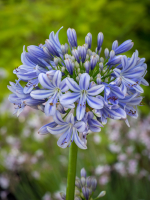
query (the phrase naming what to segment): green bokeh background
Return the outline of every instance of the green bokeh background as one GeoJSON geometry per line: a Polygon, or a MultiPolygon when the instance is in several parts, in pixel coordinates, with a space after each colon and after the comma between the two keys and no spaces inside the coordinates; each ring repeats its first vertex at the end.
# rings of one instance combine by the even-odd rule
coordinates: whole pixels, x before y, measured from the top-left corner
{"type": "MultiPolygon", "coordinates": [[[[7,86],[9,81],[14,81],[16,77],[12,72],[15,67],[21,65],[21,61],[20,56],[23,49],[23,45],[27,46],[30,45],[37,45],[44,42],[49,37],[49,33],[52,31],[56,32],[60,27],[64,27],[60,32],[59,38],[62,44],[67,42],[66,32],[69,27],[74,28],[77,33],[78,44],[83,44],[85,37],[88,32],[91,32],[93,37],[92,44],[92,49],[95,49],[97,41],[97,34],[102,31],[104,35],[103,51],[107,47],[111,49],[112,42],[117,39],[119,44],[128,39],[132,39],[134,43],[134,48],[125,54],[131,56],[134,50],[138,49],[140,57],[145,57],[149,70],[150,62],[150,1],[148,0],[139,1],[129,0],[120,1],[108,0],[97,0],[93,1],[89,0],[44,0],[0,0],[0,68],[4,68],[7,72],[7,77],[0,80],[0,102],[9,93],[7,86]]],[[[149,114],[150,111],[149,106],[149,102],[150,96],[149,87],[143,87],[145,92],[144,94],[145,98],[144,101],[146,105],[140,108],[143,116],[149,114]]],[[[106,199],[126,199],[117,188],[120,183],[116,183],[116,188],[110,187],[110,192],[106,199]],[[115,190],[117,194],[115,197],[115,190]]],[[[10,128],[14,123],[18,122],[17,119],[12,118],[6,114],[1,119],[0,125],[2,126],[9,122],[10,128]]],[[[53,160],[58,155],[64,153],[58,149],[58,147],[53,147],[57,150],[52,156],[53,160]]],[[[90,158],[87,168],[89,168],[97,162],[90,158]]],[[[142,185],[136,187],[129,199],[134,199],[134,193],[138,187],[142,188],[143,183],[138,183],[142,185]]],[[[96,159],[96,148],[94,148],[92,144],[88,146],[90,147],[95,156],[94,159],[96,159]]],[[[150,69],[146,76],[146,80],[150,83],[150,69]]],[[[18,126],[17,133],[19,138],[19,130],[22,128],[18,126]]],[[[60,182],[61,175],[59,172],[59,178],[56,182],[60,182]]],[[[65,167],[63,177],[66,177],[66,169],[65,167]]],[[[57,158],[54,162],[57,169],[57,158]]],[[[87,150],[87,154],[91,154],[91,150],[87,150]]],[[[125,185],[130,189],[130,183],[125,185]]],[[[55,191],[57,185],[51,188],[55,191]]],[[[38,188],[38,183],[35,183],[34,186],[38,188]]],[[[65,154],[68,154],[68,150],[64,150],[65,154]]],[[[13,129],[8,133],[9,134],[13,133],[13,129]]],[[[78,167],[82,167],[81,165],[82,161],[78,167]]],[[[57,170],[61,170],[59,166],[57,170]]],[[[57,180],[57,176],[53,178],[57,180]]],[[[54,144],[56,145],[56,139],[54,144]]]]}

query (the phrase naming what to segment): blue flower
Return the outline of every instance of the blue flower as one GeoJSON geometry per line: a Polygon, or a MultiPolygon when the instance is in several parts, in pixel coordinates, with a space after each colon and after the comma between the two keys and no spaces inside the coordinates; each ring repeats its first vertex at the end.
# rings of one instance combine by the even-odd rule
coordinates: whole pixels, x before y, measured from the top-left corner
{"type": "Polygon", "coordinates": [[[101,131],[101,127],[103,127],[103,126],[98,120],[94,119],[92,118],[94,118],[94,114],[93,113],[89,111],[90,112],[87,112],[82,120],[83,121],[85,122],[86,126],[85,130],[84,131],[84,135],[89,133],[89,131],[94,132],[100,132],[101,131]]]}
{"type": "Polygon", "coordinates": [[[120,108],[119,105],[110,105],[106,104],[103,97],[101,96],[97,96],[97,98],[102,100],[104,103],[104,107],[101,109],[96,109],[95,112],[98,117],[97,119],[102,123],[105,124],[107,123],[107,118],[116,119],[114,120],[119,119],[126,119],[126,111],[125,113],[124,109],[120,108]]]}
{"type": "Polygon", "coordinates": [[[118,104],[119,100],[117,99],[124,99],[125,95],[124,94],[121,90],[120,87],[117,86],[115,82],[111,82],[110,84],[105,83],[101,83],[105,86],[104,93],[104,97],[105,103],[109,104],[108,103],[108,102],[112,104],[118,104]]]}
{"type": "Polygon", "coordinates": [[[60,72],[59,70],[55,72],[52,82],[49,79],[46,74],[42,73],[38,76],[40,84],[44,87],[42,88],[47,88],[45,89],[41,89],[32,91],[30,95],[35,99],[42,99],[49,98],[45,105],[45,109],[44,111],[47,116],[55,115],[56,111],[56,104],[58,100],[62,94],[62,92],[64,92],[68,90],[68,87],[65,80],[61,81],[62,75],[61,70],[60,72]]]}
{"type": "Polygon", "coordinates": [[[86,105],[86,101],[91,108],[100,109],[103,107],[103,102],[102,100],[95,97],[93,97],[99,94],[104,90],[104,86],[102,85],[97,85],[90,88],[89,89],[90,82],[90,78],[89,74],[85,73],[83,73],[80,78],[79,85],[72,79],[71,78],[67,78],[66,82],[71,91],[73,91],[73,93],[69,93],[63,94],[60,98],[60,103],[65,106],[67,104],[71,104],[77,101],[78,100],[76,112],[77,119],[80,120],[84,117],[85,113],[86,105]]]}
{"type": "Polygon", "coordinates": [[[23,92],[23,88],[18,82],[17,84],[12,82],[10,82],[10,85],[12,86],[8,86],[8,89],[12,92],[14,93],[12,94],[10,94],[8,100],[16,106],[14,114],[18,114],[16,115],[19,116],[21,112],[22,112],[26,105],[27,105],[33,108],[38,109],[38,105],[40,105],[46,101],[44,100],[38,100],[31,98],[30,94],[26,94],[23,92]]]}
{"type": "Polygon", "coordinates": [[[114,50],[116,55],[119,54],[123,53],[130,50],[133,46],[135,44],[131,41],[133,40],[126,40],[126,41],[122,43],[122,44],[118,46],[118,41],[114,41],[112,45],[112,50],[114,50]]]}
{"type": "Polygon", "coordinates": [[[117,40],[113,42],[111,51],[105,48],[104,53],[104,57],[100,56],[104,37],[102,32],[99,33],[97,39],[97,46],[94,53],[91,49],[92,39],[92,34],[88,33],[85,38],[85,44],[78,47],[76,31],[70,28],[67,31],[67,35],[69,44],[60,44],[59,37],[58,38],[59,32],[63,28],[60,28],[57,33],[51,32],[48,39],[45,42],[45,44],[40,44],[39,46],[31,45],[27,47],[28,51],[27,53],[24,48],[21,57],[22,65],[15,69],[14,72],[19,79],[14,83],[7,87],[14,93],[9,96],[9,100],[16,105],[16,112],[18,116],[26,105],[30,106],[43,112],[48,116],[52,116],[55,121],[41,127],[39,131],[40,134],[47,134],[49,130],[53,134],[62,133],[62,135],[58,141],[58,145],[64,148],[70,145],[73,139],[79,147],[85,149],[86,145],[87,136],[89,132],[100,132],[102,125],[101,123],[106,124],[107,118],[124,120],[129,127],[127,115],[136,118],[138,117],[137,106],[140,106],[143,97],[139,96],[144,92],[140,85],[149,86],[148,82],[144,78],[147,72],[147,66],[145,63],[145,58],[139,58],[137,49],[130,59],[123,55],[118,55],[130,50],[133,46],[132,40],[128,40],[119,45],[117,40]],[[66,121],[62,120],[60,113],[65,115],[66,121]],[[20,86],[24,82],[25,87],[20,86]],[[75,117],[71,114],[67,113],[75,113],[75,117]],[[67,52],[70,47],[70,54],[67,52]],[[79,137],[78,132],[81,132],[79,137]]]}
{"type": "Polygon", "coordinates": [[[132,55],[131,59],[128,60],[126,56],[124,56],[121,58],[122,70],[116,68],[113,70],[115,74],[116,78],[115,82],[119,85],[124,94],[128,93],[127,92],[127,89],[134,89],[136,92],[143,93],[143,89],[139,86],[138,82],[135,82],[135,79],[140,79],[144,75],[145,71],[145,67],[144,67],[137,65],[136,65],[138,61],[138,51],[137,51],[132,55]]]}
{"type": "Polygon", "coordinates": [[[56,124],[58,124],[59,125],[54,128],[50,127],[52,126],[47,126],[47,128],[48,132],[55,135],[58,134],[62,134],[59,139],[57,143],[59,147],[65,148],[69,146],[70,146],[71,142],[73,142],[74,141],[78,147],[82,149],[86,149],[87,148],[83,141],[80,138],[78,134],[78,132],[81,133],[85,130],[85,123],[82,121],[75,121],[75,119],[72,113],[71,113],[67,116],[66,121],[63,120],[59,112],[57,111],[56,110],[56,114],[53,118],[56,124]]]}

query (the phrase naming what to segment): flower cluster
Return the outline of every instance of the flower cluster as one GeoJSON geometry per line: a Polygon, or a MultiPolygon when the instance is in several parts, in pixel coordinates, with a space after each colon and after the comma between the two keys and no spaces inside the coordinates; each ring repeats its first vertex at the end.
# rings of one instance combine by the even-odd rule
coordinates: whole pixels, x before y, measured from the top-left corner
{"type": "Polygon", "coordinates": [[[52,134],[62,134],[58,141],[58,145],[63,148],[70,146],[73,141],[76,143],[79,148],[86,149],[86,137],[89,132],[100,132],[102,125],[107,123],[107,118],[124,120],[129,125],[127,118],[127,115],[137,118],[137,106],[142,104],[142,97],[140,96],[143,91],[140,85],[142,84],[147,86],[148,84],[144,78],[147,68],[144,58],[139,58],[137,49],[133,54],[131,58],[128,58],[124,55],[119,55],[133,48],[133,43],[130,39],[119,45],[117,40],[113,42],[111,52],[106,48],[104,51],[104,57],[100,57],[102,49],[102,45],[104,37],[102,32],[100,32],[97,37],[97,46],[94,52],[91,50],[92,38],[91,33],[88,33],[85,38],[85,43],[81,47],[77,43],[76,31],[70,28],[67,30],[68,44],[60,44],[58,35],[60,30],[55,34],[51,32],[44,45],[42,43],[38,46],[32,45],[27,47],[28,51],[27,53],[24,48],[21,57],[22,65],[15,69],[14,72],[18,78],[15,83],[10,82],[11,86],[7,87],[14,93],[9,96],[9,100],[16,106],[16,112],[18,116],[26,105],[42,111],[48,116],[52,116],[54,121],[41,127],[39,131],[40,134],[46,134],[50,132],[52,134]]]}
{"type": "MultiPolygon", "coordinates": [[[[84,168],[82,168],[80,172],[81,174],[81,179],[77,177],[76,176],[75,187],[76,185],[75,192],[75,198],[73,199],[78,200],[82,200],[80,199],[89,200],[94,198],[92,198],[94,192],[95,192],[97,185],[97,181],[95,177],[88,176],[88,178],[86,172],[84,168]]],[[[98,199],[104,196],[106,193],[107,192],[104,191],[100,192],[98,196],[95,198],[94,199],[94,200],[98,199]]],[[[64,200],[66,199],[66,195],[64,193],[60,193],[62,199],[64,200]]]]}

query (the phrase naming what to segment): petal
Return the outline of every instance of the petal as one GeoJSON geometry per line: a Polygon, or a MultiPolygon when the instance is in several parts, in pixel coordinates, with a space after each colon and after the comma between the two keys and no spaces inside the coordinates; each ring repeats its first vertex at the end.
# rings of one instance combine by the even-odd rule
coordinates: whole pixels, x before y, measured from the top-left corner
{"type": "Polygon", "coordinates": [[[77,132],[83,132],[85,129],[85,123],[82,121],[75,123],[74,127],[79,131],[77,132]]]}
{"type": "Polygon", "coordinates": [[[62,95],[60,98],[60,102],[62,105],[71,104],[75,102],[75,100],[76,102],[78,98],[79,100],[80,94],[81,93],[73,93],[67,92],[67,93],[62,95]]]}
{"type": "Polygon", "coordinates": [[[137,67],[137,68],[130,70],[126,73],[123,74],[125,77],[130,79],[131,77],[131,79],[143,76],[143,75],[145,71],[145,69],[140,68],[142,67],[137,67]]]}
{"type": "Polygon", "coordinates": [[[50,89],[51,90],[55,88],[54,86],[49,79],[46,74],[42,73],[40,73],[38,77],[40,84],[44,87],[42,88],[50,89]]]}
{"type": "Polygon", "coordinates": [[[103,101],[100,99],[95,97],[87,96],[87,102],[90,107],[96,109],[102,109],[104,105],[103,101]]]}
{"type": "Polygon", "coordinates": [[[60,136],[59,141],[58,139],[57,145],[62,148],[64,148],[68,147],[71,139],[72,133],[72,127],[71,127],[69,128],[68,129],[68,130],[60,136]]]}
{"type": "Polygon", "coordinates": [[[67,124],[65,125],[53,128],[47,126],[47,128],[48,132],[55,135],[55,134],[59,134],[63,133],[69,129],[69,125],[67,124]]]}
{"type": "Polygon", "coordinates": [[[128,67],[128,60],[126,56],[122,56],[121,58],[121,62],[123,69],[123,70],[128,67]]]}
{"type": "Polygon", "coordinates": [[[46,102],[44,111],[47,116],[51,116],[55,115],[56,111],[56,107],[57,99],[58,97],[56,92],[50,99],[46,102]]]}
{"type": "Polygon", "coordinates": [[[73,104],[64,104],[62,105],[66,108],[72,108],[70,109],[75,108],[75,105],[73,104]]]}
{"type": "Polygon", "coordinates": [[[103,126],[99,121],[94,119],[90,119],[89,121],[88,119],[88,124],[91,126],[96,126],[99,127],[97,126],[103,127],[103,126]]]}
{"type": "Polygon", "coordinates": [[[105,109],[106,114],[108,118],[117,119],[126,119],[126,113],[123,109],[119,108],[115,109],[111,109],[107,108],[108,109],[105,109]]]}
{"type": "Polygon", "coordinates": [[[33,79],[29,81],[28,82],[25,86],[23,90],[24,93],[26,94],[30,93],[33,89],[35,87],[36,87],[39,82],[38,78],[34,79],[33,79]]]}
{"type": "Polygon", "coordinates": [[[125,85],[123,81],[122,82],[120,86],[120,88],[124,95],[126,95],[127,91],[126,85],[125,85]]]}
{"type": "Polygon", "coordinates": [[[59,111],[56,111],[56,113],[53,117],[54,121],[59,125],[63,125],[66,124],[62,118],[61,115],[59,111]]]}
{"type": "Polygon", "coordinates": [[[49,90],[42,90],[38,89],[40,90],[35,90],[30,93],[30,96],[35,99],[44,99],[49,97],[53,95],[55,93],[53,91],[49,90]]]}
{"type": "Polygon", "coordinates": [[[18,73],[17,76],[19,78],[22,80],[26,80],[27,81],[37,77],[37,73],[34,71],[30,71],[32,72],[22,73],[18,73]]]}
{"type": "Polygon", "coordinates": [[[74,117],[72,113],[71,113],[67,116],[66,121],[68,124],[70,124],[68,123],[74,124],[74,117]]]}
{"type": "Polygon", "coordinates": [[[138,114],[136,110],[132,107],[127,105],[125,108],[125,110],[127,114],[128,115],[134,117],[132,118],[137,118],[138,116],[138,114]]]}
{"type": "Polygon", "coordinates": [[[104,89],[104,85],[98,85],[96,86],[91,87],[93,88],[88,89],[88,95],[95,96],[101,93],[104,89]]]}
{"type": "Polygon", "coordinates": [[[75,92],[79,92],[80,90],[80,88],[78,84],[71,78],[67,78],[66,80],[67,86],[68,84],[69,89],[75,92]]]}
{"type": "Polygon", "coordinates": [[[128,79],[124,77],[123,80],[126,86],[127,87],[131,89],[135,89],[137,92],[142,93],[144,92],[142,88],[135,82],[130,79],[128,79]]]}
{"type": "Polygon", "coordinates": [[[124,98],[124,94],[118,86],[111,86],[111,85],[110,83],[111,90],[117,97],[123,99],[124,98]]]}
{"type": "Polygon", "coordinates": [[[80,76],[79,85],[81,90],[87,90],[89,88],[90,78],[89,74],[85,73],[84,73],[80,76]]]}
{"type": "Polygon", "coordinates": [[[45,102],[45,100],[42,100],[34,99],[30,97],[26,98],[21,101],[26,105],[31,106],[39,105],[45,102]]]}
{"type": "Polygon", "coordinates": [[[60,84],[60,86],[59,86],[61,90],[61,92],[67,92],[65,91],[69,90],[69,88],[66,82],[66,79],[64,79],[60,84]]]}
{"type": "Polygon", "coordinates": [[[89,128],[92,132],[100,132],[101,130],[102,129],[98,127],[93,125],[90,125],[89,128]]]}
{"type": "Polygon", "coordinates": [[[49,133],[47,129],[47,127],[49,127],[53,128],[57,126],[58,125],[54,122],[52,122],[50,123],[45,125],[40,128],[38,132],[39,134],[44,135],[49,133]]]}
{"type": "Polygon", "coordinates": [[[80,97],[80,99],[77,106],[76,113],[77,119],[80,120],[84,117],[85,113],[86,105],[86,95],[84,94],[83,93],[80,97]]]}
{"type": "Polygon", "coordinates": [[[73,128],[73,139],[77,146],[82,149],[87,149],[86,145],[84,143],[80,138],[78,135],[77,130],[76,128],[73,128]]]}
{"type": "Polygon", "coordinates": [[[55,74],[54,73],[53,81],[53,85],[57,87],[59,87],[59,86],[61,82],[62,74],[60,70],[57,70],[55,74]]]}

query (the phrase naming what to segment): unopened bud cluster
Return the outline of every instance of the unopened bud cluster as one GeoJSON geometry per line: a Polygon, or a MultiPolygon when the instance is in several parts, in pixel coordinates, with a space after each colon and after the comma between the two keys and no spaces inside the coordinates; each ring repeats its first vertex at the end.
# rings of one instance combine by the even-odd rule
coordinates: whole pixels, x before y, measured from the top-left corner
{"type": "MultiPolygon", "coordinates": [[[[88,176],[88,178],[86,172],[84,168],[82,168],[80,172],[81,176],[81,178],[76,177],[75,184],[76,188],[75,186],[75,196],[74,200],[95,200],[100,198],[104,196],[107,193],[104,191],[100,192],[100,194],[95,198],[93,198],[93,196],[97,186],[97,181],[95,177],[88,176]]],[[[66,195],[64,193],[60,193],[62,200],[65,200],[66,199],[66,195]]]]}

